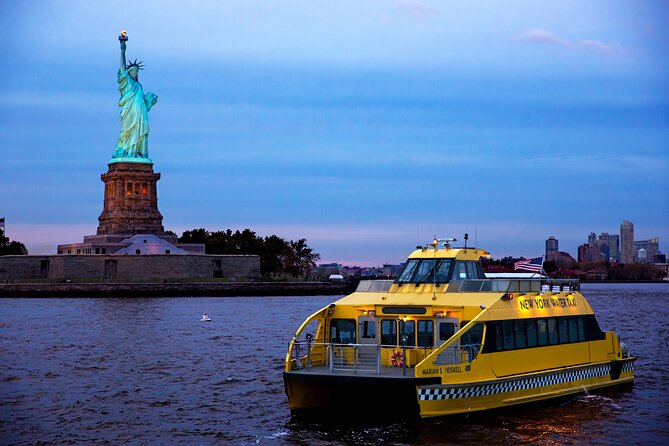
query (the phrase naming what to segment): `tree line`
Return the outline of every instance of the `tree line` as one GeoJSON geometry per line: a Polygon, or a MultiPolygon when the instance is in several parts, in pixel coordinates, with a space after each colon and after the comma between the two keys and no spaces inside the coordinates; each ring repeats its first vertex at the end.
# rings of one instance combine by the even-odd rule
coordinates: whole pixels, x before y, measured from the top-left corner
{"type": "Polygon", "coordinates": [[[320,255],[307,245],[306,239],[300,239],[296,241],[284,239],[275,235],[263,237],[259,236],[251,229],[238,230],[234,232],[230,229],[223,231],[211,231],[202,228],[185,231],[178,240],[181,243],[204,243],[206,254],[254,254],[260,256],[261,274],[266,277],[282,277],[289,276],[306,278],[310,275],[318,260],[320,260],[320,255]]]}
{"type": "Polygon", "coordinates": [[[11,240],[5,236],[4,231],[0,228],[0,255],[26,255],[29,253],[23,243],[16,241],[11,240]]]}

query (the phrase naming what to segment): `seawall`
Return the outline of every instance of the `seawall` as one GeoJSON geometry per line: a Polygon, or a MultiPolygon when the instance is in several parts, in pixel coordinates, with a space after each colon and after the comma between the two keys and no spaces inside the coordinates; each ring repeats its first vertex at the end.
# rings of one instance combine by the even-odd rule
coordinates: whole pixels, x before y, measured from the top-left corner
{"type": "Polygon", "coordinates": [[[212,282],[134,283],[130,282],[98,283],[42,283],[6,283],[0,284],[0,297],[151,297],[174,296],[186,297],[195,296],[269,296],[292,295],[342,295],[349,292],[346,285],[326,282],[212,282]]]}

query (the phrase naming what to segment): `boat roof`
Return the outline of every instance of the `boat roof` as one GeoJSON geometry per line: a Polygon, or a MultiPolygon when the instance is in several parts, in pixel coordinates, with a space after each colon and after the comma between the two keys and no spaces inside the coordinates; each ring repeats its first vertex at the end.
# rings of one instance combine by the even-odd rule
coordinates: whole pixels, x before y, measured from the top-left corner
{"type": "Polygon", "coordinates": [[[400,293],[396,292],[378,293],[373,293],[355,292],[336,301],[335,304],[342,305],[365,306],[373,305],[390,306],[427,306],[452,307],[461,308],[465,306],[483,306],[488,307],[499,301],[500,297],[503,293],[498,292],[476,293],[470,293],[466,296],[459,293],[444,293],[423,292],[419,291],[414,293],[400,293]]]}
{"type": "Polygon", "coordinates": [[[408,260],[415,259],[451,258],[459,260],[472,260],[477,261],[482,257],[489,257],[490,255],[487,251],[475,248],[451,248],[447,247],[441,248],[433,248],[430,246],[425,248],[417,249],[408,256],[408,260]]]}

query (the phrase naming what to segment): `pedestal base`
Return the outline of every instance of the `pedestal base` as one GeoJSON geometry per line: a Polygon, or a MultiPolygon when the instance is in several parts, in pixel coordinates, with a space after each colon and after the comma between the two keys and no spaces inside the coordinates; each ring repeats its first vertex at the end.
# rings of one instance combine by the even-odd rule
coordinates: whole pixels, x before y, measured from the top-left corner
{"type": "Polygon", "coordinates": [[[99,217],[98,235],[113,234],[149,234],[164,235],[162,216],[157,207],[157,182],[160,178],[160,173],[153,173],[153,164],[149,162],[131,161],[121,161],[117,160],[108,164],[109,170],[100,176],[105,185],[104,209],[99,217]]]}

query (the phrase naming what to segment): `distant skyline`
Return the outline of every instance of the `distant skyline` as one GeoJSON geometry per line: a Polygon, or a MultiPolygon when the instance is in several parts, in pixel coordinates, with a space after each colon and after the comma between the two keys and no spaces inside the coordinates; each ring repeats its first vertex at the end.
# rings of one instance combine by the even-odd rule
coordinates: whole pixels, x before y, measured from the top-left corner
{"type": "Polygon", "coordinates": [[[7,1],[0,4],[4,83],[0,98],[0,217],[6,217],[7,235],[26,244],[31,253],[55,253],[56,244],[76,242],[95,231],[102,207],[103,185],[99,177],[113,153],[119,129],[116,77],[119,30],[129,30],[128,56],[145,62],[139,81],[160,98],[151,113],[149,154],[162,177],[157,188],[165,228],[177,232],[202,227],[213,230],[250,228],[261,235],[275,234],[288,239],[305,238],[326,262],[368,266],[402,262],[410,250],[436,236],[461,238],[466,231],[495,257],[542,255],[548,235],[558,238],[561,250],[574,254],[589,232],[617,234],[623,220],[633,221],[637,240],[659,237],[663,252],[669,235],[669,7],[663,1],[568,1],[556,3],[523,1],[270,1],[134,2],[131,12],[118,2],[58,1],[7,1]]]}

